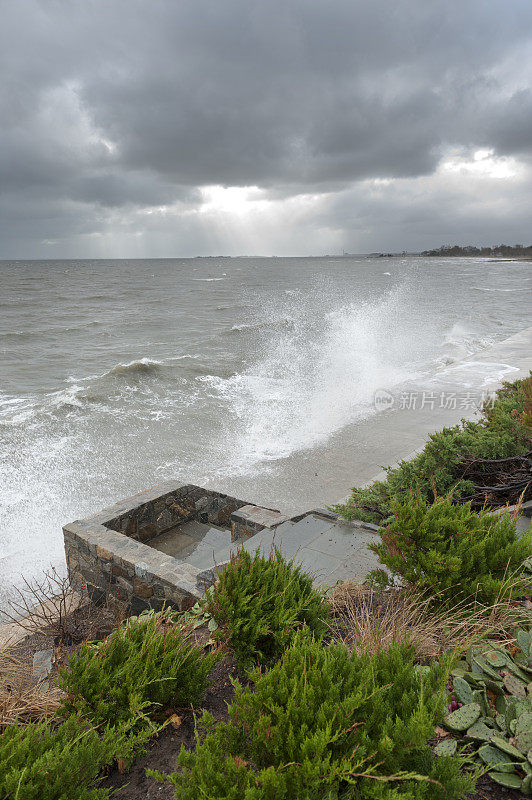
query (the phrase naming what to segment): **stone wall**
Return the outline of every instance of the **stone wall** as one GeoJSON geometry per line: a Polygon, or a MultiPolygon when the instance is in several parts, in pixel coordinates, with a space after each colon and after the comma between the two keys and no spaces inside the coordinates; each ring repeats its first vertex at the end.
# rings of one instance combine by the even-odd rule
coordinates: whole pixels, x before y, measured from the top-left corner
{"type": "Polygon", "coordinates": [[[154,499],[139,503],[138,500],[144,493],[135,496],[124,502],[127,506],[122,513],[105,523],[106,527],[124,534],[137,541],[147,542],[162,533],[190,520],[197,519],[198,521],[228,528],[232,513],[246,504],[246,503],[230,496],[192,485],[173,485],[170,491],[160,494],[154,499]],[[129,500],[135,501],[135,507],[129,508],[129,500]]]}
{"type": "Polygon", "coordinates": [[[154,549],[147,544],[151,539],[181,523],[194,519],[215,525],[228,526],[231,515],[246,503],[223,494],[198,487],[167,482],[128,498],[90,517],[70,523],[63,528],[67,564],[70,578],[74,588],[86,590],[97,600],[110,595],[127,604],[135,614],[149,608],[160,609],[165,603],[186,611],[204,594],[205,582],[198,569],[154,549]]]}
{"type": "Polygon", "coordinates": [[[270,530],[293,518],[289,517],[276,510],[252,505],[242,505],[231,514],[231,535],[232,541],[237,541],[246,539],[266,529],[270,530]]]}

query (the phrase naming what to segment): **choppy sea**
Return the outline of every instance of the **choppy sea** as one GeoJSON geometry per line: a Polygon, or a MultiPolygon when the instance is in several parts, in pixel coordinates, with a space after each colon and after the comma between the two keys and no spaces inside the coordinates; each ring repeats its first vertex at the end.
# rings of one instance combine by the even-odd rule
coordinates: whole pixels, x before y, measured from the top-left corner
{"type": "Polygon", "coordinates": [[[0,262],[0,606],[22,573],[31,579],[50,564],[63,565],[62,524],[161,481],[174,478],[215,488],[249,500],[296,512],[341,498],[352,484],[346,450],[355,464],[357,445],[367,437],[367,422],[380,412],[374,405],[375,391],[419,383],[461,360],[464,385],[474,386],[484,378],[475,372],[474,354],[530,325],[530,262],[479,259],[359,258],[210,258],[163,260],[0,262]],[[317,479],[310,488],[301,465],[310,463],[317,479]],[[342,441],[342,457],[335,468],[334,449],[342,441]]]}

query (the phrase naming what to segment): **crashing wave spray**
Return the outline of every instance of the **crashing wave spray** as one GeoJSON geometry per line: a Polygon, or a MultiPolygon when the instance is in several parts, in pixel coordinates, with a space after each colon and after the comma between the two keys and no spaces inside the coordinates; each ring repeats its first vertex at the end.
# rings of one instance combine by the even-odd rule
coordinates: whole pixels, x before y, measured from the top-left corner
{"type": "Polygon", "coordinates": [[[286,457],[295,451],[307,449],[325,441],[343,427],[374,412],[372,400],[377,389],[391,386],[415,376],[421,342],[428,338],[421,335],[424,320],[409,315],[406,288],[400,287],[386,293],[378,302],[356,301],[341,304],[337,295],[328,298],[330,310],[323,311],[325,300],[321,291],[299,297],[268,311],[282,321],[259,346],[259,354],[247,369],[227,379],[211,376],[205,379],[220,399],[230,406],[234,419],[227,451],[231,453],[233,461],[227,468],[244,471],[253,470],[258,464],[286,457]]]}

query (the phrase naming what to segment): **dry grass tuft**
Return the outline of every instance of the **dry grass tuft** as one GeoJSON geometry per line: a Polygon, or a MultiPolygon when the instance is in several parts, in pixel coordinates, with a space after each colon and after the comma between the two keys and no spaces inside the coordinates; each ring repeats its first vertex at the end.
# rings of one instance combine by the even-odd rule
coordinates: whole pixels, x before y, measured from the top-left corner
{"type": "Polygon", "coordinates": [[[365,651],[388,646],[395,642],[409,640],[414,644],[420,659],[433,659],[448,650],[464,651],[476,642],[488,637],[504,644],[513,640],[511,631],[526,612],[521,605],[517,606],[510,601],[498,602],[490,607],[485,607],[476,602],[457,605],[452,609],[434,610],[431,597],[403,589],[385,591],[373,589],[363,585],[346,582],[336,587],[329,598],[335,621],[332,625],[334,636],[360,651],[365,651]]]}
{"type": "Polygon", "coordinates": [[[52,716],[59,705],[63,693],[56,687],[52,685],[47,687],[39,683],[33,678],[31,668],[13,656],[7,648],[2,648],[0,652],[0,731],[7,725],[15,722],[26,723],[52,716]]]}

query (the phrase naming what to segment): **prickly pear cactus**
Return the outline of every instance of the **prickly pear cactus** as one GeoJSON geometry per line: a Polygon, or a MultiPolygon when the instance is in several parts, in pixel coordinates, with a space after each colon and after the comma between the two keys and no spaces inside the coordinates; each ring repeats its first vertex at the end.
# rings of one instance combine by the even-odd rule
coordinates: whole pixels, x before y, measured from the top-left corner
{"type": "Polygon", "coordinates": [[[484,654],[485,659],[491,668],[497,670],[505,666],[507,660],[505,654],[500,651],[495,650],[491,650],[484,654]]]}
{"type": "Polygon", "coordinates": [[[525,684],[514,675],[510,674],[505,676],[503,682],[504,686],[510,694],[520,698],[526,698],[526,688],[525,684]]]}
{"type": "Polygon", "coordinates": [[[439,757],[449,756],[453,756],[456,752],[457,748],[457,739],[444,739],[435,746],[434,751],[435,755],[439,757]]]}
{"type": "Polygon", "coordinates": [[[478,720],[481,714],[481,709],[479,703],[469,703],[445,716],[444,721],[445,726],[451,731],[460,732],[466,731],[469,728],[478,720]]]}
{"type": "Polygon", "coordinates": [[[520,789],[522,782],[520,778],[515,774],[490,771],[490,777],[499,784],[508,788],[520,789]]]}
{"type": "Polygon", "coordinates": [[[453,689],[456,696],[457,696],[461,703],[465,704],[469,704],[474,702],[473,693],[471,686],[462,677],[458,676],[453,679],[453,689]]]}
{"type": "Polygon", "coordinates": [[[511,761],[509,756],[497,748],[492,745],[486,744],[481,747],[478,752],[480,757],[484,763],[490,767],[495,769],[500,772],[514,772],[514,765],[511,761]]]}
{"type": "Polygon", "coordinates": [[[474,723],[471,727],[467,729],[466,738],[474,741],[489,742],[492,740],[492,736],[494,732],[492,728],[488,727],[481,719],[474,723]]]}
{"type": "MultiPolygon", "coordinates": [[[[449,686],[448,714],[444,717],[444,724],[454,737],[466,743],[475,750],[472,757],[488,768],[490,776],[502,786],[518,789],[525,795],[532,796],[532,620],[529,630],[521,629],[516,633],[517,647],[505,648],[496,645],[474,646],[452,671],[449,686]]],[[[451,746],[447,739],[437,745],[441,755],[447,754],[451,746]]]]}

